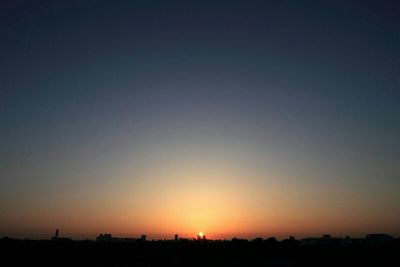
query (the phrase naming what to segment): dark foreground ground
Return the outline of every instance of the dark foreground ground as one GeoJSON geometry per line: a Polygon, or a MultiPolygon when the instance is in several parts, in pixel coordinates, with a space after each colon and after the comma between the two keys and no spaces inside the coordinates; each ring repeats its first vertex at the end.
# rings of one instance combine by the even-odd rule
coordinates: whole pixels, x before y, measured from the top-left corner
{"type": "Polygon", "coordinates": [[[34,241],[7,239],[0,239],[0,261],[7,264],[1,266],[400,266],[400,243],[398,239],[382,244],[371,244],[363,242],[353,242],[346,244],[335,243],[306,245],[296,241],[279,242],[263,240],[249,241],[242,240],[224,241],[210,241],[206,240],[194,241],[182,240],[170,241],[118,242],[72,241],[34,241]]]}

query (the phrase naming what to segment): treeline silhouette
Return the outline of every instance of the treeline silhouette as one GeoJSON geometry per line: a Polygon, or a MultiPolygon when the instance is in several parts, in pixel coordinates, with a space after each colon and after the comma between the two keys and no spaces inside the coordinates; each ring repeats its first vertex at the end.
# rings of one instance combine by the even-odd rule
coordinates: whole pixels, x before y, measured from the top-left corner
{"type": "Polygon", "coordinates": [[[400,238],[390,238],[384,235],[371,235],[364,239],[338,238],[332,238],[327,235],[320,238],[316,238],[297,240],[293,237],[280,241],[273,238],[258,238],[251,240],[233,238],[232,240],[181,239],[176,237],[172,240],[147,241],[144,235],[139,239],[123,238],[113,238],[109,235],[110,239],[94,241],[89,240],[81,241],[73,241],[65,238],[48,240],[21,240],[4,237],[0,241],[1,261],[9,266],[400,266],[400,238]]]}

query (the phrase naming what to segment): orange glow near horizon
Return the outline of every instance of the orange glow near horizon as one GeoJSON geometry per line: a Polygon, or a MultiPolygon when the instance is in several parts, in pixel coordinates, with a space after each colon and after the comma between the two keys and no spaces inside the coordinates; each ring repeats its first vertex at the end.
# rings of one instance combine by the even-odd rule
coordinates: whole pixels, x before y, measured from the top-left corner
{"type": "MultiPolygon", "coordinates": [[[[396,224],[383,224],[382,221],[395,221],[383,210],[373,213],[368,207],[378,204],[374,198],[365,198],[360,206],[360,194],[353,190],[345,190],[338,186],[322,184],[315,181],[309,182],[304,178],[299,183],[295,178],[302,174],[275,169],[268,165],[260,166],[247,165],[241,161],[228,156],[210,159],[211,155],[216,155],[218,151],[210,154],[184,154],[175,152],[173,158],[169,153],[164,157],[158,157],[159,162],[150,162],[148,166],[137,168],[123,166],[119,169],[106,169],[90,174],[103,181],[102,183],[87,182],[73,189],[73,199],[67,189],[54,193],[32,195],[20,200],[20,206],[3,213],[2,229],[13,229],[17,236],[31,236],[31,233],[43,233],[42,238],[51,236],[56,228],[62,229],[61,235],[77,238],[94,238],[100,233],[110,233],[116,236],[138,236],[145,234],[152,239],[164,238],[168,239],[177,233],[180,237],[195,238],[200,229],[210,239],[229,239],[233,237],[251,238],[258,236],[274,236],[281,238],[289,235],[300,236],[319,235],[325,233],[342,235],[363,234],[369,232],[396,232],[396,224]],[[323,186],[330,186],[329,192],[321,192],[323,186]],[[346,199],[346,208],[344,211],[342,199],[346,199]],[[113,179],[107,179],[112,175],[113,179]]],[[[388,211],[394,207],[387,206],[388,211]]]]}

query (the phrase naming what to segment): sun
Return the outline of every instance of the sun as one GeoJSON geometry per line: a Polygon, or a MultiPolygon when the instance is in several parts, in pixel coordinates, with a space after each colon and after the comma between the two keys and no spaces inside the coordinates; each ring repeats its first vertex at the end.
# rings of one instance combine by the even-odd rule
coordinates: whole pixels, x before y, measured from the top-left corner
{"type": "Polygon", "coordinates": [[[204,239],[205,236],[203,232],[199,232],[198,235],[198,239],[204,239]]]}

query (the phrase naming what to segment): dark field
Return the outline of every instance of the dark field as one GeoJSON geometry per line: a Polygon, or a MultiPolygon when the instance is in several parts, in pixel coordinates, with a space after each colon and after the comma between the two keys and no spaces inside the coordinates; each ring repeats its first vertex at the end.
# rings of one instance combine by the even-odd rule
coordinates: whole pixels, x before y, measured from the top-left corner
{"type": "Polygon", "coordinates": [[[228,241],[195,240],[137,241],[132,242],[116,241],[107,242],[85,241],[48,241],[18,240],[5,238],[0,240],[1,262],[8,262],[7,266],[400,266],[400,239],[394,239],[390,242],[380,243],[373,243],[362,240],[353,240],[347,243],[339,242],[332,242],[313,244],[308,245],[296,240],[286,240],[279,242],[272,240],[266,240],[258,239],[251,241],[235,239],[228,241]]]}

